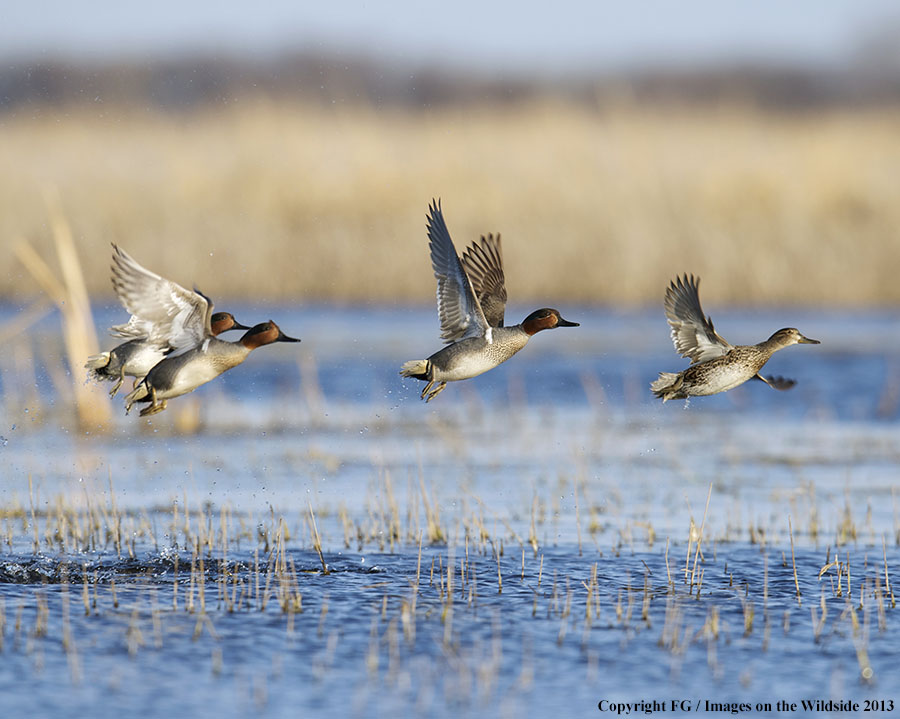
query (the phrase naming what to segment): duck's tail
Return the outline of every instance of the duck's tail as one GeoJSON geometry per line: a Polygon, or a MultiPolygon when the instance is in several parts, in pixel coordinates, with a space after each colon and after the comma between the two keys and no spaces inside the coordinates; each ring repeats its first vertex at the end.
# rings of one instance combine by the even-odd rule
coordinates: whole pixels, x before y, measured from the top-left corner
{"type": "Polygon", "coordinates": [[[111,353],[107,351],[96,355],[90,356],[85,363],[84,367],[89,370],[89,375],[97,380],[108,379],[108,374],[105,370],[107,369],[111,359],[111,353]]]}
{"type": "Polygon", "coordinates": [[[680,375],[675,373],[665,372],[661,372],[658,379],[651,383],[650,387],[656,397],[661,398],[664,402],[673,397],[681,382],[680,375]]]}
{"type": "Polygon", "coordinates": [[[404,363],[400,370],[400,375],[414,378],[422,380],[429,380],[430,368],[430,364],[429,360],[412,360],[404,363]]]}

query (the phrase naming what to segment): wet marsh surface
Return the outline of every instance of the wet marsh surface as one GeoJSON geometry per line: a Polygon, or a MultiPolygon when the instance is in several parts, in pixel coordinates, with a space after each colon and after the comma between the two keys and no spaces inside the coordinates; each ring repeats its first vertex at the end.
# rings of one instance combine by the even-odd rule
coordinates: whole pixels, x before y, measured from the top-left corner
{"type": "MultiPolygon", "coordinates": [[[[631,314],[561,308],[581,328],[543,333],[508,364],[469,382],[452,384],[430,405],[417,399],[422,384],[397,377],[398,364],[439,348],[434,310],[359,310],[226,307],[246,322],[263,313],[304,344],[260,350],[244,365],[150,420],[118,415],[108,434],[81,433],[69,425],[52,354],[53,317],[39,324],[28,347],[16,347],[0,368],[6,419],[0,431],[0,713],[7,715],[274,715],[500,715],[595,714],[600,699],[771,702],[805,699],[900,700],[895,660],[900,631],[894,600],[900,541],[900,339],[891,315],[780,311],[716,313],[716,328],[731,342],[753,342],[791,324],[824,344],[790,348],[775,355],[765,371],[799,380],[789,393],[752,382],[723,396],[660,404],[646,388],[657,372],[686,366],[671,348],[662,311],[631,314]],[[30,379],[17,356],[43,356],[30,379]]],[[[110,312],[98,310],[98,326],[110,325],[110,312]]]]}

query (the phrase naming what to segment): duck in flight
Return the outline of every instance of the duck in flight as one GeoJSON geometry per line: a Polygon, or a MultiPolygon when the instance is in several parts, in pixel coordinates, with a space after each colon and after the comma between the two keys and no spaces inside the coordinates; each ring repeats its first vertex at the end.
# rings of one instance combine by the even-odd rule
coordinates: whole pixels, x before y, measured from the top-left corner
{"type": "Polygon", "coordinates": [[[212,313],[213,303],[197,290],[191,291],[144,268],[125,251],[113,243],[112,285],[121,304],[132,315],[127,323],[109,328],[112,335],[127,340],[111,350],[89,357],[85,365],[91,377],[98,381],[115,381],[109,396],[115,396],[127,376],[135,377],[134,386],[158,363],[168,356],[185,352],[226,331],[237,329],[246,330],[250,328],[237,322],[231,313],[225,312],[212,313]]]}
{"type": "Polygon", "coordinates": [[[693,362],[688,368],[678,373],[662,372],[651,385],[654,395],[664,401],[716,394],[732,389],[751,379],[759,380],[778,390],[788,390],[796,384],[794,380],[774,376],[764,377],[760,371],[774,352],[794,344],[821,344],[818,340],[807,338],[794,328],[779,329],[769,339],[754,345],[731,345],[716,332],[710,318],[704,315],[699,299],[699,278],[685,274],[670,283],[664,302],[666,316],[671,329],[671,335],[676,351],[693,362]]]}
{"type": "Polygon", "coordinates": [[[150,403],[139,412],[141,417],[152,415],[165,410],[169,399],[189,393],[243,362],[254,348],[277,342],[300,342],[300,340],[285,335],[272,320],[251,327],[237,342],[228,342],[212,337],[202,346],[196,347],[176,356],[168,357],[153,367],[150,371],[126,398],[126,413],[137,402],[150,403]]]}
{"type": "Polygon", "coordinates": [[[472,378],[494,368],[521,350],[536,332],[559,327],[574,327],[580,324],[565,320],[556,309],[545,308],[534,311],[519,324],[512,326],[503,326],[507,297],[503,268],[500,236],[489,235],[472,244],[460,258],[450,237],[439,200],[429,206],[427,228],[432,266],[437,282],[437,304],[441,327],[441,337],[448,345],[426,359],[406,361],[401,368],[400,375],[426,381],[420,397],[427,402],[435,398],[446,386],[447,382],[472,378]]]}

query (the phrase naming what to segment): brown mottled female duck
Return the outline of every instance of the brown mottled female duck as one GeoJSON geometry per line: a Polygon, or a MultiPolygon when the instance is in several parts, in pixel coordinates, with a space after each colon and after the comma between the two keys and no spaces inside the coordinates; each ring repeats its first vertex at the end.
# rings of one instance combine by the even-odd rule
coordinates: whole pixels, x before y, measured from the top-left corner
{"type": "Polygon", "coordinates": [[[781,377],[765,377],[758,373],[775,352],[793,344],[820,344],[818,340],[807,338],[794,328],[780,329],[768,339],[757,344],[733,346],[716,333],[710,318],[704,315],[699,299],[699,278],[686,275],[671,282],[666,294],[664,306],[674,345],[678,352],[692,361],[691,366],[679,373],[662,372],[651,385],[652,392],[663,401],[715,394],[729,390],[751,379],[759,380],[778,390],[789,390],[797,382],[781,377]]]}

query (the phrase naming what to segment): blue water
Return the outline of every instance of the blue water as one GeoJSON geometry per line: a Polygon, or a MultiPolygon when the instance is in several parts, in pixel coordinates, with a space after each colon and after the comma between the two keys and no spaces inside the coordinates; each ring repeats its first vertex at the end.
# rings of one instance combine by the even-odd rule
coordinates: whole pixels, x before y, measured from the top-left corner
{"type": "MultiPolygon", "coordinates": [[[[790,347],[774,356],[765,372],[796,378],[798,386],[786,393],[752,382],[721,396],[661,404],[646,389],[657,372],[686,366],[672,349],[662,312],[616,313],[596,308],[560,308],[582,327],[542,333],[501,369],[449,388],[427,406],[418,399],[421,384],[396,375],[401,361],[426,356],[439,347],[434,310],[223,306],[248,325],[270,317],[303,344],[262,348],[240,367],[148,420],[116,410],[114,426],[106,435],[75,429],[60,379],[58,319],[48,316],[26,338],[41,359],[32,379],[7,357],[0,366],[5,407],[0,435],[0,711],[4,715],[330,715],[595,715],[598,701],[741,701],[752,705],[806,699],[899,699],[896,653],[900,623],[884,587],[885,563],[892,585],[899,562],[900,329],[893,315],[781,311],[717,313],[716,329],[733,343],[757,341],[781,326],[796,326],[823,345],[790,347]],[[279,585],[302,594],[302,613],[285,612],[274,598],[279,585]],[[192,558],[204,557],[205,613],[190,580],[192,558]],[[286,575],[273,569],[278,528],[285,528],[286,575]],[[312,508],[329,574],[323,574],[311,531],[312,508]],[[429,543],[425,507],[437,515],[441,536],[429,543]],[[192,542],[204,531],[214,538],[195,555],[192,542]],[[184,433],[178,413],[192,416],[194,432],[184,433]],[[791,555],[792,537],[801,601],[797,599],[791,555]],[[272,594],[264,609],[259,599],[268,580],[272,594]],[[446,595],[446,566],[453,566],[451,596],[446,595]]],[[[96,312],[100,327],[120,319],[111,307],[96,312]]],[[[4,307],[0,325],[16,312],[4,307]]]]}

